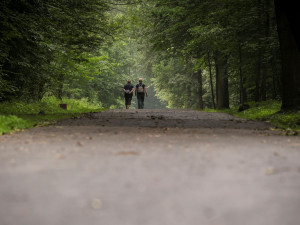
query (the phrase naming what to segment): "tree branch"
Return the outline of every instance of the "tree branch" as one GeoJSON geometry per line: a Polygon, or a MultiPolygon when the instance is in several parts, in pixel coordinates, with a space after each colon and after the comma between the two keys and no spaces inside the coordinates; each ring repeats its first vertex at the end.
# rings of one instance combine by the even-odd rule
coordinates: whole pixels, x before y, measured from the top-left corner
{"type": "Polygon", "coordinates": [[[124,3],[115,3],[107,1],[102,2],[108,4],[113,5],[134,5],[139,3],[139,1],[137,2],[130,2],[130,0],[128,2],[124,3]]]}

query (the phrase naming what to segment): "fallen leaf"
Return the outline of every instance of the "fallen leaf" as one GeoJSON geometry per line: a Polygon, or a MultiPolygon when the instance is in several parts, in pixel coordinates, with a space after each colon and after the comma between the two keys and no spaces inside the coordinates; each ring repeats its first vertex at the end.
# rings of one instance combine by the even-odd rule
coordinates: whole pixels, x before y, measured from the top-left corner
{"type": "Polygon", "coordinates": [[[272,175],[277,173],[277,170],[273,167],[268,167],[267,169],[266,167],[265,174],[268,175],[272,175]]]}
{"type": "Polygon", "coordinates": [[[100,210],[103,206],[103,204],[101,200],[97,198],[96,198],[92,200],[91,199],[90,205],[92,209],[96,210],[100,210]]]}
{"type": "Polygon", "coordinates": [[[122,151],[115,154],[119,155],[138,155],[138,153],[134,151],[122,151]]]}
{"type": "Polygon", "coordinates": [[[64,159],[66,156],[63,154],[59,154],[55,157],[58,159],[64,159]]]}

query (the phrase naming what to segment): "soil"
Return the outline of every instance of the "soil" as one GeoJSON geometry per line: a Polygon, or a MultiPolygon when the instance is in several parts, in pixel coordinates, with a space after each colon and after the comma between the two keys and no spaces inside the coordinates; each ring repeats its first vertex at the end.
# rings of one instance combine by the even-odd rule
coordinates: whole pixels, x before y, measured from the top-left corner
{"type": "Polygon", "coordinates": [[[89,114],[82,118],[67,119],[47,127],[40,127],[0,137],[0,225],[85,225],[213,225],[299,225],[300,217],[300,136],[286,136],[269,123],[251,121],[220,113],[211,113],[192,110],[152,110],[113,110],[89,114]]]}

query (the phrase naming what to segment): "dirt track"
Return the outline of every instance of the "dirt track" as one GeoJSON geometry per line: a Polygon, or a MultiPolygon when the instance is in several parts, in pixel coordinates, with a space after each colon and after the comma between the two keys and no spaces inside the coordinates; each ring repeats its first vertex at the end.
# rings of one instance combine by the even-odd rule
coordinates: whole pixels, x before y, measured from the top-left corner
{"type": "Polygon", "coordinates": [[[0,225],[161,225],[300,225],[300,138],[283,136],[279,131],[274,131],[270,124],[239,119],[225,114],[201,112],[190,110],[114,110],[90,115],[84,118],[65,120],[49,127],[34,128],[27,131],[0,137],[0,225]]]}

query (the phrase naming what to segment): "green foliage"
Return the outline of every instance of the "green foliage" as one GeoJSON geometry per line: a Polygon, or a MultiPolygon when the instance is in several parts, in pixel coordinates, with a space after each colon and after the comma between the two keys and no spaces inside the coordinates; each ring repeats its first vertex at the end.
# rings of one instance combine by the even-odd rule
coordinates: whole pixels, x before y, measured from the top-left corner
{"type": "MultiPolygon", "coordinates": [[[[271,116],[279,111],[281,106],[280,102],[271,100],[269,101],[259,103],[253,102],[248,103],[250,107],[250,109],[246,110],[236,114],[238,116],[254,120],[268,120],[270,117],[271,116]]],[[[232,109],[228,110],[228,112],[233,113],[237,112],[238,108],[239,107],[232,107],[232,109]]]]}
{"type": "Polygon", "coordinates": [[[42,99],[42,101],[38,102],[27,104],[23,102],[10,102],[0,103],[0,134],[10,133],[16,130],[20,130],[37,126],[46,125],[52,122],[54,122],[60,119],[70,118],[76,116],[80,116],[85,113],[96,112],[104,110],[99,104],[93,104],[89,102],[84,98],[80,100],[70,99],[63,99],[63,101],[67,106],[67,110],[60,108],[59,105],[62,102],[53,97],[47,97],[42,99]]]}
{"type": "Polygon", "coordinates": [[[0,33],[0,102],[9,100],[20,99],[28,102],[40,100],[46,92],[51,92],[61,99],[62,95],[62,84],[66,75],[72,73],[82,59],[82,54],[95,52],[106,40],[108,30],[112,31],[107,15],[108,7],[107,2],[99,0],[65,1],[51,0],[32,1],[9,0],[0,2],[0,24],[1,28],[0,33]]]}
{"type": "Polygon", "coordinates": [[[0,114],[7,115],[11,114],[18,115],[25,115],[23,114],[36,115],[41,113],[44,114],[48,114],[71,113],[80,113],[96,111],[101,110],[102,106],[98,104],[93,104],[89,102],[84,98],[80,100],[70,99],[65,99],[61,102],[61,101],[54,97],[44,97],[41,101],[28,104],[21,101],[17,102],[5,102],[0,104],[0,114]],[[59,107],[59,104],[63,103],[67,104],[67,111],[59,107]]]}
{"type": "Polygon", "coordinates": [[[0,135],[3,134],[9,133],[13,130],[18,130],[28,128],[30,127],[28,123],[23,119],[13,115],[8,116],[0,115],[0,135]]]}
{"type": "Polygon", "coordinates": [[[289,130],[293,130],[299,133],[300,129],[300,111],[280,111],[281,102],[277,101],[269,100],[271,101],[261,102],[260,103],[254,102],[249,102],[250,108],[242,112],[238,112],[238,107],[232,107],[232,109],[219,111],[215,110],[205,110],[212,112],[225,112],[233,115],[239,117],[247,119],[255,120],[268,121],[277,126],[284,129],[289,130]]]}
{"type": "Polygon", "coordinates": [[[152,80],[156,85],[157,96],[164,101],[169,102],[169,107],[175,107],[170,101],[178,103],[177,107],[192,107],[198,105],[199,97],[197,91],[199,85],[198,76],[191,76],[191,71],[195,72],[196,68],[203,70],[203,95],[204,107],[212,106],[212,98],[209,71],[212,71],[212,83],[215,92],[218,86],[216,77],[218,72],[215,68],[219,66],[216,60],[216,53],[226,60],[226,72],[225,76],[228,80],[229,97],[231,105],[235,105],[245,101],[258,101],[272,99],[280,99],[280,93],[281,83],[280,78],[281,64],[273,2],[266,0],[260,2],[249,0],[207,0],[195,1],[183,0],[179,1],[156,0],[144,5],[144,9],[140,11],[139,16],[143,24],[141,38],[148,40],[148,51],[147,55],[151,55],[151,62],[155,75],[152,80]],[[157,71],[162,65],[171,65],[174,59],[178,61],[184,61],[184,67],[189,66],[193,68],[178,72],[169,66],[164,67],[162,72],[157,71]],[[161,80],[161,76],[165,76],[164,73],[174,75],[167,75],[166,81],[178,82],[171,87],[185,86],[181,89],[171,88],[169,84],[159,89],[157,85],[161,80]],[[191,87],[181,84],[191,82],[191,87]],[[182,105],[181,101],[191,101],[182,105]],[[243,98],[240,93],[244,93],[243,98]],[[177,95],[180,91],[181,95],[177,95]]]}
{"type": "Polygon", "coordinates": [[[167,107],[170,108],[178,108],[191,107],[186,105],[189,101],[189,97],[186,91],[186,89],[190,88],[193,84],[192,77],[188,78],[186,74],[188,71],[193,76],[193,71],[187,66],[186,66],[184,61],[178,58],[162,61],[158,64],[153,66],[153,76],[152,80],[154,87],[157,92],[157,97],[162,101],[168,104],[167,107]]]}
{"type": "MultiPolygon", "coordinates": [[[[226,74],[224,76],[229,81],[228,90],[231,105],[236,105],[243,101],[258,101],[272,99],[280,99],[281,87],[280,77],[281,65],[273,2],[266,0],[259,1],[245,0],[173,0],[131,1],[126,5],[118,1],[94,0],[71,1],[51,0],[7,0],[0,3],[0,95],[0,102],[12,101],[22,105],[22,109],[26,112],[26,103],[37,102],[45,97],[54,96],[61,101],[68,99],[85,99],[88,103],[101,105],[106,108],[120,108],[124,106],[122,88],[128,78],[134,82],[140,77],[144,77],[147,85],[156,95],[151,101],[151,106],[162,107],[189,108],[199,107],[202,98],[204,107],[213,107],[213,95],[216,97],[218,64],[215,56],[219,54],[225,63],[226,74]],[[202,84],[196,73],[202,71],[202,84]],[[200,84],[203,89],[201,97],[199,88],[200,84]],[[244,93],[243,100],[240,93],[244,93]]],[[[32,110],[35,114],[41,107],[32,110]]]]}
{"type": "Polygon", "coordinates": [[[282,112],[274,114],[271,116],[270,117],[270,121],[278,126],[282,127],[288,130],[290,129],[298,132],[299,135],[300,133],[300,111],[295,112],[291,111],[284,111],[286,112],[282,112]]]}

